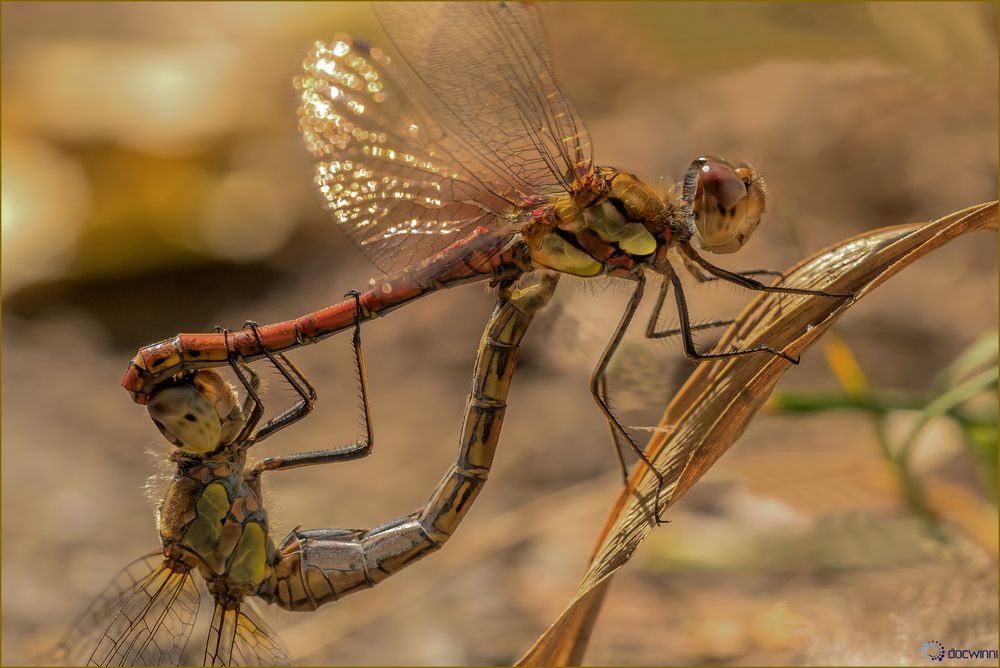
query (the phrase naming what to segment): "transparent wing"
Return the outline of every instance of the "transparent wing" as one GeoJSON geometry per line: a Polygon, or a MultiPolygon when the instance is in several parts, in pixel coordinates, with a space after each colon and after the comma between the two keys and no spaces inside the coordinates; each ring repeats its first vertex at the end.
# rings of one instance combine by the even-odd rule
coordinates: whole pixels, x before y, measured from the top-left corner
{"type": "Polygon", "coordinates": [[[88,660],[111,619],[117,614],[123,603],[132,593],[138,585],[163,565],[163,554],[157,551],[133,561],[120,571],[77,621],[55,650],[51,657],[46,657],[46,662],[73,665],[80,665],[88,660]]]}
{"type": "Polygon", "coordinates": [[[132,562],[122,570],[84,614],[57,650],[56,661],[72,665],[178,665],[195,620],[199,604],[199,594],[190,573],[174,571],[164,561],[161,553],[154,553],[132,562]]]}
{"type": "Polygon", "coordinates": [[[215,609],[206,647],[204,665],[235,665],[242,666],[275,665],[291,665],[291,657],[277,635],[262,619],[252,600],[246,598],[237,609],[229,608],[217,603],[215,609]]]}
{"type": "Polygon", "coordinates": [[[442,135],[418,101],[419,86],[407,83],[403,72],[393,67],[381,51],[341,35],[332,44],[316,43],[304,62],[305,73],[294,81],[300,91],[299,128],[308,151],[315,157],[314,180],[333,218],[378,268],[387,271],[408,266],[458,240],[464,232],[493,218],[495,213],[510,208],[515,201],[502,196],[503,191],[482,182],[434,140],[442,135]]]}
{"type": "Polygon", "coordinates": [[[585,125],[560,90],[554,77],[545,32],[537,4],[524,3],[482,2],[386,2],[373,5],[385,31],[429,92],[429,108],[452,138],[468,149],[526,199],[569,189],[576,178],[591,172],[591,143],[585,125]]]}
{"type": "Polygon", "coordinates": [[[377,266],[386,271],[410,265],[454,242],[477,225],[505,225],[497,214],[545,200],[550,195],[568,190],[573,173],[590,171],[589,144],[585,129],[556,86],[552,75],[540,21],[535,10],[484,5],[480,8],[423,5],[381,8],[380,17],[416,73],[394,63],[379,49],[341,35],[330,44],[316,43],[304,62],[305,73],[294,81],[301,95],[299,127],[308,150],[316,159],[314,179],[334,219],[377,266]],[[477,21],[477,32],[466,31],[464,21],[477,21]]]}

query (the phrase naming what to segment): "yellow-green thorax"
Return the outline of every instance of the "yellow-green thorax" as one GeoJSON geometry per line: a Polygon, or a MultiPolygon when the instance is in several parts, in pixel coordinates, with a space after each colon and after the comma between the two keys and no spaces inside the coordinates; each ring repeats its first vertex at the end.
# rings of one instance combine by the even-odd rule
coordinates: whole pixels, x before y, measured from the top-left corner
{"type": "Polygon", "coordinates": [[[199,568],[209,583],[223,581],[227,590],[252,594],[270,575],[270,564],[274,549],[268,537],[266,515],[262,508],[259,485],[245,481],[242,472],[243,456],[224,451],[215,457],[189,463],[181,462],[178,472],[168,489],[160,508],[158,529],[166,552],[180,553],[181,559],[193,567],[199,568]]]}
{"type": "Polygon", "coordinates": [[[532,259],[536,266],[585,277],[607,274],[614,275],[629,272],[636,266],[648,261],[671,237],[669,206],[646,185],[633,176],[610,168],[600,168],[598,184],[582,191],[578,190],[557,199],[544,208],[532,212],[533,220],[523,231],[532,259]]]}

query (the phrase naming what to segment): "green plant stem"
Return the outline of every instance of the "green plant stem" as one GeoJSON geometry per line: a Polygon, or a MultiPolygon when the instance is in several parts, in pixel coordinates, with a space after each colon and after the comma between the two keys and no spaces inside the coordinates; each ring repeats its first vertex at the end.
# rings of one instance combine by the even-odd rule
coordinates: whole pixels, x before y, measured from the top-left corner
{"type": "MultiPolygon", "coordinates": [[[[767,404],[770,409],[783,414],[806,414],[834,410],[858,410],[872,414],[883,414],[900,410],[923,411],[928,405],[926,397],[910,393],[887,391],[879,391],[865,396],[851,395],[838,391],[779,391],[774,394],[767,404]]],[[[971,428],[989,426],[996,423],[996,416],[968,412],[953,404],[944,414],[955,420],[964,427],[971,428]]]]}
{"type": "Polygon", "coordinates": [[[898,455],[898,450],[894,450],[888,437],[885,412],[869,412],[879,451],[898,483],[907,507],[918,517],[930,535],[939,541],[944,542],[945,538],[939,527],[939,517],[927,503],[922,487],[909,471],[906,461],[898,455]]]}
{"type": "Polygon", "coordinates": [[[969,415],[959,408],[965,401],[997,384],[997,367],[992,367],[952,387],[928,402],[926,397],[910,393],[885,391],[856,394],[826,391],[777,393],[770,401],[771,408],[780,412],[804,414],[832,410],[855,410],[865,412],[871,419],[879,451],[898,483],[907,507],[921,520],[930,535],[943,543],[947,538],[941,530],[938,516],[927,502],[924,489],[909,469],[909,458],[913,445],[923,428],[934,418],[947,414],[964,428],[995,424],[995,416],[969,415]],[[887,433],[886,417],[890,412],[899,410],[920,411],[920,417],[897,447],[893,447],[887,433]]]}
{"type": "Polygon", "coordinates": [[[882,391],[864,395],[847,394],[841,391],[779,391],[774,394],[768,403],[769,408],[785,413],[807,413],[831,410],[858,409],[876,413],[884,413],[896,410],[921,410],[927,403],[923,397],[907,393],[882,391]]]}
{"type": "Polygon", "coordinates": [[[933,419],[950,413],[956,407],[976,395],[996,385],[998,380],[998,368],[993,366],[948,389],[926,405],[919,418],[902,441],[899,448],[900,458],[905,463],[920,431],[933,419]]]}

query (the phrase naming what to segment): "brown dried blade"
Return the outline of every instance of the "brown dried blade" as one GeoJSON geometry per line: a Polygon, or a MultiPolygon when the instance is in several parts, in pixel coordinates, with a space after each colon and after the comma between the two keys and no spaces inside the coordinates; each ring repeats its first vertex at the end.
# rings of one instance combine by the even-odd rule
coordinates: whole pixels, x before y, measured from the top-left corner
{"type": "MultiPolygon", "coordinates": [[[[797,356],[814,343],[847,309],[893,275],[927,253],[971,230],[997,228],[997,201],[967,208],[931,223],[904,225],[879,229],[840,242],[799,263],[787,273],[783,285],[855,292],[854,301],[814,297],[790,297],[763,294],[749,304],[720,342],[717,351],[763,343],[797,356]]],[[[735,442],[790,365],[785,361],[770,355],[750,355],[700,364],[667,408],[660,425],[666,430],[652,435],[645,452],[669,481],[664,496],[669,509],[735,442]]],[[[575,594],[563,612],[516,665],[574,665],[580,662],[612,574],[627,562],[653,526],[653,502],[657,482],[645,466],[636,467],[628,485],[612,509],[597,544],[590,565],[575,594]]]]}

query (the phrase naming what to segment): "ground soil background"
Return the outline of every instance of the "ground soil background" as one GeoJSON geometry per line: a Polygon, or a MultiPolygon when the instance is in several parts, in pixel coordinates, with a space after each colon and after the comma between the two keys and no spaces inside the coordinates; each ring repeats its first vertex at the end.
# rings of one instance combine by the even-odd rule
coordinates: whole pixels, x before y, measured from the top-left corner
{"type": "MultiPolygon", "coordinates": [[[[377,272],[322,211],[295,126],[295,97],[290,84],[309,43],[347,31],[385,42],[369,9],[363,4],[3,4],[3,241],[2,662],[21,664],[53,644],[121,565],[157,547],[152,498],[163,488],[160,435],[117,383],[136,348],[176,333],[289,318],[336,301],[377,272]]],[[[986,4],[564,4],[544,7],[560,80],[590,126],[597,162],[620,167],[655,183],[672,181],[701,153],[754,160],[769,182],[768,216],[746,249],[719,262],[730,269],[784,268],[829,243],[878,226],[931,219],[997,196],[997,58],[995,6],[986,4]]],[[[927,663],[919,649],[926,640],[969,649],[997,647],[996,551],[964,521],[996,518],[996,490],[983,483],[953,424],[940,422],[921,443],[918,477],[949,490],[937,541],[909,511],[878,453],[869,420],[850,412],[795,418],[764,413],[730,453],[680,504],[615,580],[586,659],[595,664],[927,663]]],[[[265,611],[299,662],[310,664],[506,664],[516,659],[557,615],[573,591],[620,481],[603,422],[587,390],[587,378],[627,299],[622,287],[568,280],[526,337],[493,474],[464,524],[443,550],[376,587],[310,614],[265,611]]],[[[430,297],[364,328],[377,446],[364,461],[273,475],[265,491],[277,541],[294,527],[370,527],[411,511],[423,502],[453,459],[475,347],[493,303],[484,289],[473,285],[430,297]]],[[[876,387],[922,392],[961,350],[997,325],[997,237],[984,233],[963,238],[896,277],[836,326],[876,387]]],[[[336,337],[293,355],[320,392],[316,415],[262,445],[267,456],[339,444],[353,438],[358,412],[347,338],[336,337]]],[[[631,425],[653,425],[673,390],[690,370],[677,345],[645,343],[637,326],[613,366],[611,394],[631,425]]],[[[696,318],[732,315],[752,296],[734,287],[691,288],[696,318]]],[[[837,388],[817,348],[782,380],[781,390],[837,388]]],[[[290,396],[275,380],[269,396],[278,403],[290,396]]],[[[911,415],[891,419],[903,432],[911,415]]]]}

